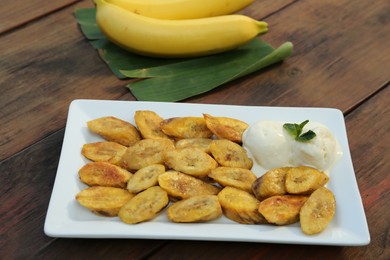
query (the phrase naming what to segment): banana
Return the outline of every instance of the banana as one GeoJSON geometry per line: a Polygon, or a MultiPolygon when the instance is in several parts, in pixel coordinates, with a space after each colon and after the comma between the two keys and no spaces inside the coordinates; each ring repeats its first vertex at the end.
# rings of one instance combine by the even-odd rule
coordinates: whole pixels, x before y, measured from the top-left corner
{"type": "Polygon", "coordinates": [[[115,5],[109,3],[105,0],[96,0],[96,20],[100,29],[106,36],[110,40],[116,44],[132,52],[147,56],[156,57],[195,57],[218,53],[236,48],[255,38],[257,35],[266,33],[268,29],[266,22],[257,21],[246,16],[237,14],[213,17],[195,19],[177,20],[166,20],[142,16],[129,11],[115,5]]]}
{"type": "Polygon", "coordinates": [[[121,7],[129,11],[145,16],[162,19],[191,19],[216,16],[230,14],[239,11],[255,1],[253,0],[163,0],[106,0],[110,3],[121,7]]]}

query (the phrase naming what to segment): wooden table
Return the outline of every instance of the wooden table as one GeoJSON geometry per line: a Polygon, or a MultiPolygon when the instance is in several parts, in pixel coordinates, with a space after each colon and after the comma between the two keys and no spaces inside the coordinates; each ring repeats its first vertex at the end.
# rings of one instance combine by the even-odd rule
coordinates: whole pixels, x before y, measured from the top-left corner
{"type": "Polygon", "coordinates": [[[27,1],[16,0],[3,2],[0,12],[0,48],[1,52],[0,71],[1,92],[0,97],[0,174],[1,178],[0,231],[0,259],[69,259],[73,258],[118,259],[126,258],[177,259],[272,259],[285,258],[390,259],[389,239],[390,199],[390,154],[389,150],[390,138],[390,2],[385,0],[369,1],[323,0],[259,0],[241,12],[269,22],[270,32],[262,38],[276,47],[287,40],[295,44],[294,54],[285,62],[259,73],[255,73],[220,87],[208,93],[188,99],[183,102],[244,105],[275,106],[331,107],[340,109],[344,113],[354,167],[371,235],[371,242],[368,246],[354,247],[287,245],[260,243],[118,239],[73,239],[51,238],[44,234],[43,227],[60,154],[68,108],[73,99],[136,100],[124,86],[127,81],[117,79],[100,59],[97,54],[80,32],[73,14],[76,7],[92,7],[91,1],[78,1],[74,0],[52,1],[35,0],[27,1]]]}

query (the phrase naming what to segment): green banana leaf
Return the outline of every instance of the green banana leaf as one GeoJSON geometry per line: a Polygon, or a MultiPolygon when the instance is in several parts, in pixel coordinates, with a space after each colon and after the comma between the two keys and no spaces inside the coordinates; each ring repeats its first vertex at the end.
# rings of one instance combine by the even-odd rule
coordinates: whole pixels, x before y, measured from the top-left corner
{"type": "Polygon", "coordinates": [[[107,40],[101,32],[96,24],[96,8],[81,8],[75,10],[75,16],[82,32],[99,54],[102,59],[119,79],[130,78],[136,78],[143,79],[126,85],[129,89],[138,100],[151,101],[165,101],[169,102],[178,101],[209,91],[226,83],[259,70],[268,66],[282,61],[291,55],[294,46],[289,42],[284,43],[280,47],[275,49],[271,46],[258,38],[235,50],[219,54],[197,58],[181,59],[169,59],[153,58],[137,55],[124,50],[107,40]]]}
{"type": "Polygon", "coordinates": [[[119,70],[129,70],[153,67],[156,66],[160,66],[177,62],[177,59],[157,59],[141,56],[127,51],[110,42],[100,31],[96,23],[96,8],[77,8],[75,11],[75,16],[82,32],[94,48],[98,50],[99,55],[103,61],[107,64],[113,73],[120,79],[124,79],[128,77],[124,75],[119,70]]]}

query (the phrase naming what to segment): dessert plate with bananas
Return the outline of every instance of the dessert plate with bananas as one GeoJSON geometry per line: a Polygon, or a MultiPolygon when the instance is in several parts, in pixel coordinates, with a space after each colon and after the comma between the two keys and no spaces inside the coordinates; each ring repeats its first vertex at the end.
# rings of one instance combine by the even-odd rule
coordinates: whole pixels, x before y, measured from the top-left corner
{"type": "MultiPolygon", "coordinates": [[[[168,239],[280,243],[285,244],[350,245],[366,245],[371,241],[351,159],[343,115],[339,110],[330,108],[268,107],[179,103],[94,100],[74,100],[70,106],[61,155],[44,227],[45,234],[54,237],[168,239]],[[311,205],[325,196],[335,208],[325,228],[315,234],[306,234],[301,228],[301,224],[295,215],[282,225],[276,221],[272,224],[258,212],[259,201],[251,191],[250,186],[234,186],[227,176],[233,174],[252,183],[266,172],[254,160],[250,161],[236,134],[260,120],[272,120],[286,122],[301,122],[308,120],[319,122],[327,126],[339,142],[343,154],[318,185],[322,186],[304,199],[294,200],[305,206],[305,219],[310,218],[311,205]],[[191,154],[184,147],[197,138],[203,140],[191,154]],[[157,156],[158,152],[150,154],[159,144],[163,142],[162,157],[157,156]],[[230,164],[238,153],[241,164],[230,164]],[[233,125],[236,132],[232,135],[226,130],[233,125]],[[141,185],[135,185],[135,180],[140,180],[149,179],[141,185]],[[148,159],[153,166],[141,165],[148,159]],[[230,155],[219,155],[226,151],[233,151],[230,155]],[[211,120],[209,127],[201,120],[211,120]],[[111,178],[105,178],[103,173],[109,173],[111,178]],[[200,163],[192,158],[203,158],[200,163]],[[132,134],[121,135],[125,130],[132,134]],[[203,148],[211,143],[210,149],[203,148]],[[117,131],[107,131],[107,127],[117,131]]],[[[262,205],[261,212],[267,217],[268,208],[272,203],[262,205]]],[[[286,201],[293,195],[286,195],[286,201]]]]}

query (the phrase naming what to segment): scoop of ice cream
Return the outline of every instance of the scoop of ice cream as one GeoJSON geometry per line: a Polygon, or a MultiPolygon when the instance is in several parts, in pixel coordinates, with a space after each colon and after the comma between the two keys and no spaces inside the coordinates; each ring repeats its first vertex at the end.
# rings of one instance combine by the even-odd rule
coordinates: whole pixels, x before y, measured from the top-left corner
{"type": "Polygon", "coordinates": [[[284,122],[270,121],[259,121],[247,129],[243,135],[243,145],[248,151],[257,164],[266,169],[269,169],[281,167],[306,165],[311,166],[323,171],[328,170],[342,154],[338,142],[329,129],[325,125],[315,122],[310,122],[306,124],[302,132],[306,132],[311,129],[317,135],[312,139],[305,142],[296,141],[283,127],[284,122]]]}
{"type": "Polygon", "coordinates": [[[271,121],[260,121],[251,126],[244,132],[243,139],[243,145],[250,153],[258,164],[267,169],[290,165],[290,161],[292,156],[291,146],[292,138],[287,136],[284,132],[283,125],[281,122],[271,121]]]}
{"type": "Polygon", "coordinates": [[[339,147],[337,141],[329,129],[325,126],[319,123],[314,122],[310,122],[304,127],[303,132],[310,130],[316,133],[316,137],[306,142],[300,142],[294,141],[292,147],[293,152],[292,155],[292,161],[294,165],[307,165],[312,166],[320,170],[324,170],[328,169],[332,166],[339,154],[339,147]]]}

